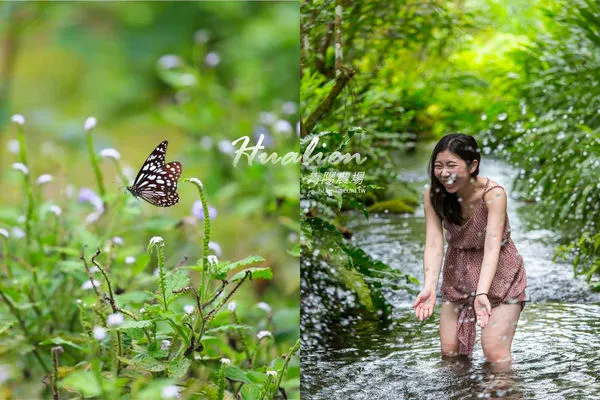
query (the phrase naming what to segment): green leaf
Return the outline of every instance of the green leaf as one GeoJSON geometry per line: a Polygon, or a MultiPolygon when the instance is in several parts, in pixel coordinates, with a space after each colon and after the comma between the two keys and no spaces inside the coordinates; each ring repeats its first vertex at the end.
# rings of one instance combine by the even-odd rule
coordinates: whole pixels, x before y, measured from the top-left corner
{"type": "Polygon", "coordinates": [[[221,325],[221,326],[210,329],[209,329],[204,333],[208,334],[211,334],[241,329],[244,330],[249,330],[253,329],[250,326],[238,324],[229,324],[225,325],[221,325]]]}
{"type": "Polygon", "coordinates": [[[231,365],[226,368],[225,373],[225,377],[230,379],[233,380],[250,384],[251,384],[255,383],[248,377],[248,372],[243,370],[236,366],[232,365],[231,365]]]}
{"type": "Polygon", "coordinates": [[[70,341],[64,339],[60,337],[54,337],[56,338],[47,339],[39,343],[41,345],[52,345],[50,344],[59,345],[66,345],[75,348],[79,350],[84,350],[80,346],[70,341]]]}
{"type": "Polygon", "coordinates": [[[166,296],[168,304],[179,295],[173,293],[173,290],[178,290],[189,284],[189,277],[186,271],[182,270],[178,270],[167,274],[166,279],[166,296]]]}
{"type": "Polygon", "coordinates": [[[85,397],[99,396],[101,393],[101,389],[96,378],[92,372],[82,371],[74,371],[60,381],[60,386],[67,390],[79,392],[85,397]]]}
{"type": "Polygon", "coordinates": [[[111,329],[114,330],[121,330],[146,328],[152,326],[153,322],[153,321],[148,320],[136,321],[131,320],[127,320],[120,325],[114,328],[111,329]]]}
{"type": "Polygon", "coordinates": [[[249,271],[251,275],[251,279],[265,279],[269,280],[273,278],[271,267],[258,267],[256,268],[249,268],[241,271],[237,273],[227,280],[230,282],[234,282],[242,280],[246,276],[246,272],[249,271]]]}
{"type": "Polygon", "coordinates": [[[180,359],[175,359],[171,361],[168,368],[168,372],[169,376],[178,379],[184,376],[189,368],[191,364],[191,360],[187,358],[178,358],[180,359]]]}

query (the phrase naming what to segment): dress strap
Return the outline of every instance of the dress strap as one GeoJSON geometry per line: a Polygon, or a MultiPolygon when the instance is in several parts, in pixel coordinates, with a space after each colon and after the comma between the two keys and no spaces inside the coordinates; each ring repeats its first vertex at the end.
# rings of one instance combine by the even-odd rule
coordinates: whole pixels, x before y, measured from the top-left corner
{"type": "Polygon", "coordinates": [[[499,187],[503,189],[502,186],[498,185],[490,186],[492,187],[487,187],[489,182],[489,178],[488,177],[486,184],[484,188],[484,191],[482,196],[482,200],[486,200],[484,198],[487,193],[493,189],[499,187]]]}

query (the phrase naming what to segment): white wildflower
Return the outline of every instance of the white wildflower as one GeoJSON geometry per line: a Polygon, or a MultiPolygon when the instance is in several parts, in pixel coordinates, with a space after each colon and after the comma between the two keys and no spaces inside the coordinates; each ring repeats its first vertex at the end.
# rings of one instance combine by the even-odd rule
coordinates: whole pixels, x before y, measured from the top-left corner
{"type": "Polygon", "coordinates": [[[229,365],[231,364],[231,360],[227,358],[223,358],[220,360],[221,364],[225,365],[229,365]]]}
{"type": "Polygon", "coordinates": [[[96,266],[92,266],[90,269],[90,273],[94,273],[99,272],[99,268],[96,266]]]}
{"type": "Polygon", "coordinates": [[[222,254],[222,250],[221,247],[218,243],[210,241],[208,245],[209,249],[211,249],[219,258],[222,254]]]}
{"type": "Polygon", "coordinates": [[[107,148],[102,150],[101,149],[100,155],[105,158],[111,158],[115,160],[120,160],[121,156],[119,152],[116,149],[112,148],[107,148]]]}
{"type": "Polygon", "coordinates": [[[156,245],[162,245],[164,244],[164,240],[162,237],[158,236],[155,236],[151,238],[149,242],[149,246],[156,245]]]}
{"type": "Polygon", "coordinates": [[[207,66],[213,67],[217,66],[220,62],[221,58],[219,54],[215,52],[209,52],[205,57],[205,62],[207,66]]]}
{"type": "Polygon", "coordinates": [[[7,145],[9,152],[13,153],[14,154],[18,154],[20,149],[20,144],[18,140],[17,139],[13,139],[8,141],[7,145]]]}
{"type": "Polygon", "coordinates": [[[180,397],[179,393],[179,389],[177,386],[173,385],[169,385],[164,387],[162,391],[162,395],[163,399],[169,399],[178,398],[180,397]]]}
{"type": "Polygon", "coordinates": [[[40,175],[36,180],[36,184],[39,185],[37,186],[45,184],[50,183],[53,179],[52,175],[48,174],[42,174],[44,175],[40,175]]]}
{"type": "Polygon", "coordinates": [[[197,178],[189,178],[189,180],[190,182],[195,184],[201,188],[202,189],[203,189],[203,185],[201,181],[197,178]]]}
{"type": "Polygon", "coordinates": [[[181,81],[182,84],[186,86],[191,86],[195,84],[196,84],[197,81],[196,76],[190,73],[185,73],[187,74],[184,74],[180,77],[181,81]]]}
{"type": "Polygon", "coordinates": [[[10,366],[7,364],[2,364],[4,365],[0,365],[0,386],[6,381],[12,377],[12,372],[10,366]]]}
{"type": "Polygon", "coordinates": [[[29,171],[26,165],[22,163],[13,163],[12,165],[12,169],[15,170],[17,170],[21,172],[25,175],[28,175],[29,171]]]}
{"type": "Polygon", "coordinates": [[[53,205],[49,207],[49,211],[55,215],[55,216],[59,216],[62,214],[62,210],[59,206],[53,205]]]}
{"type": "Polygon", "coordinates": [[[161,341],[161,347],[160,345],[161,350],[165,351],[170,349],[172,342],[169,340],[166,339],[161,341]]]}
{"type": "Polygon", "coordinates": [[[25,119],[23,115],[19,114],[16,114],[11,117],[12,122],[16,123],[20,125],[24,125],[25,121],[25,119]]]}
{"type": "Polygon", "coordinates": [[[208,150],[212,148],[213,146],[213,142],[214,142],[212,138],[208,136],[204,136],[200,141],[200,147],[205,150],[208,150]]]}
{"type": "Polygon", "coordinates": [[[163,55],[158,61],[159,64],[162,68],[167,69],[171,69],[179,66],[183,63],[182,62],[181,58],[175,55],[163,55]]]}
{"type": "Polygon", "coordinates": [[[88,117],[85,122],[84,125],[84,129],[86,132],[96,127],[97,123],[97,121],[95,117],[88,117]]]}
{"type": "Polygon", "coordinates": [[[208,42],[210,38],[210,34],[209,31],[205,30],[199,30],[194,33],[194,41],[199,44],[204,44],[208,42]]]}
{"type": "Polygon", "coordinates": [[[282,106],[282,110],[285,114],[289,115],[293,114],[297,112],[298,108],[297,104],[294,102],[288,101],[290,102],[285,102],[282,106]]]}
{"type": "Polygon", "coordinates": [[[93,329],[93,335],[96,340],[100,341],[105,339],[107,335],[106,329],[100,326],[95,326],[93,329]]]}
{"type": "Polygon", "coordinates": [[[232,144],[229,140],[221,140],[218,144],[218,148],[222,153],[227,154],[233,154],[235,150],[234,146],[232,144]]]}
{"type": "Polygon", "coordinates": [[[95,222],[99,220],[102,215],[104,211],[103,209],[98,209],[100,210],[95,211],[90,214],[85,218],[85,222],[86,224],[90,224],[95,222]]]}
{"type": "Polygon", "coordinates": [[[272,333],[266,330],[261,330],[263,331],[259,331],[256,336],[257,336],[258,339],[261,340],[266,337],[272,337],[272,333]]]}
{"type": "Polygon", "coordinates": [[[194,305],[190,304],[186,304],[188,305],[184,305],[183,309],[186,314],[191,314],[193,313],[195,309],[194,305]]]}
{"type": "Polygon", "coordinates": [[[238,304],[234,301],[231,301],[228,305],[228,310],[233,313],[234,312],[235,312],[237,305],[238,304]]]}
{"type": "Polygon", "coordinates": [[[275,377],[277,376],[277,372],[273,370],[268,370],[267,372],[266,370],[266,375],[269,376],[275,377]]]}
{"type": "Polygon", "coordinates": [[[9,238],[9,233],[6,229],[0,228],[0,236],[4,236],[5,238],[9,238]]]}
{"type": "Polygon", "coordinates": [[[214,266],[218,264],[218,260],[216,256],[214,255],[208,255],[207,258],[208,263],[210,266],[214,266]]]}
{"type": "Polygon", "coordinates": [[[121,325],[124,321],[124,317],[123,314],[119,313],[112,313],[114,314],[109,314],[107,318],[107,325],[110,326],[117,326],[121,325]]]}
{"type": "Polygon", "coordinates": [[[125,259],[125,263],[129,265],[135,263],[136,259],[134,256],[127,256],[125,259]]]}
{"type": "Polygon", "coordinates": [[[124,241],[122,237],[116,236],[111,239],[111,240],[113,244],[118,245],[123,245],[124,243],[124,241]]]}
{"type": "Polygon", "coordinates": [[[82,284],[81,289],[86,290],[92,289],[94,287],[98,287],[100,284],[100,282],[96,280],[87,280],[82,284]]]}
{"type": "Polygon", "coordinates": [[[259,115],[259,120],[262,124],[267,125],[273,125],[277,121],[277,117],[274,113],[270,112],[261,112],[259,115]]]}
{"type": "Polygon", "coordinates": [[[14,227],[11,231],[11,236],[17,239],[21,239],[21,238],[25,237],[26,233],[22,229],[18,227],[14,227]]]}
{"type": "Polygon", "coordinates": [[[292,126],[289,121],[283,120],[279,120],[273,125],[273,129],[277,132],[283,134],[290,134],[293,130],[292,126]]]}
{"type": "Polygon", "coordinates": [[[257,305],[258,308],[266,312],[267,313],[271,313],[272,311],[272,309],[270,305],[265,302],[259,302],[257,305]]]}

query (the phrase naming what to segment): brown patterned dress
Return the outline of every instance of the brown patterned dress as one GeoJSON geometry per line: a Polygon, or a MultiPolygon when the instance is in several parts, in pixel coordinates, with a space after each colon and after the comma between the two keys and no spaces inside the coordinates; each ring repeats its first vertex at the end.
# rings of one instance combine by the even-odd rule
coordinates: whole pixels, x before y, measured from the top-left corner
{"type": "MultiPolygon", "coordinates": [[[[441,290],[443,300],[461,304],[457,324],[457,331],[459,343],[459,354],[471,356],[474,346],[476,317],[473,307],[474,296],[478,284],[484,252],[488,210],[483,196],[492,189],[501,186],[497,185],[488,188],[489,178],[487,179],[481,201],[477,203],[470,218],[462,225],[456,225],[444,219],[443,225],[446,230],[446,239],[448,244],[443,271],[443,280],[441,290]]],[[[488,292],[488,297],[493,308],[502,303],[520,303],[523,308],[525,303],[526,274],[522,257],[518,252],[510,236],[510,227],[508,216],[506,216],[502,243],[496,272],[488,292]]]]}

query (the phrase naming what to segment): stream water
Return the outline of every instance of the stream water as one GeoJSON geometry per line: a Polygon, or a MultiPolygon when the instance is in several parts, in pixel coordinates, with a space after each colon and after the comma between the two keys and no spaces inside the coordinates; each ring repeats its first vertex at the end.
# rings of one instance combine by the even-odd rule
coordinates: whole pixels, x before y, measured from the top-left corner
{"type": "MultiPolygon", "coordinates": [[[[511,186],[517,172],[505,163],[483,156],[479,176],[488,177],[500,183],[509,194],[508,213],[512,229],[511,236],[524,259],[528,278],[527,303],[521,315],[512,346],[513,364],[510,373],[493,373],[485,362],[478,333],[472,360],[445,360],[441,358],[438,332],[440,303],[439,296],[434,315],[422,323],[415,318],[411,304],[416,296],[402,291],[387,290],[386,296],[393,306],[393,314],[389,322],[368,319],[360,315],[348,315],[331,321],[326,310],[315,306],[319,299],[302,298],[304,319],[312,321],[302,333],[302,398],[330,400],[361,399],[375,400],[384,399],[600,399],[600,294],[591,292],[584,280],[574,277],[571,264],[552,261],[558,234],[544,228],[543,221],[537,221],[526,204],[511,196],[511,186]]],[[[368,221],[360,214],[349,214],[347,226],[353,230],[355,243],[373,257],[422,279],[422,260],[425,230],[422,207],[413,215],[372,215],[368,221]]],[[[426,169],[431,147],[424,146],[414,154],[403,158],[400,163],[401,179],[410,182],[421,194],[428,181],[426,169]]]]}

